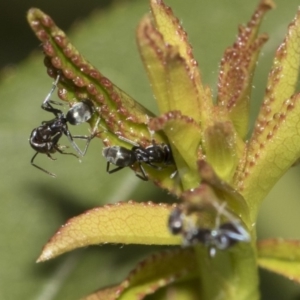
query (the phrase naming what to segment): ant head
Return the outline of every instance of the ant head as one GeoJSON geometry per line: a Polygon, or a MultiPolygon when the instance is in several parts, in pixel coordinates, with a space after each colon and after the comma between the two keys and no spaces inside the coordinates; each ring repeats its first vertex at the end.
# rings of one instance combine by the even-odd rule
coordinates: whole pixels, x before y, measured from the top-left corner
{"type": "Polygon", "coordinates": [[[181,233],[181,232],[183,229],[183,214],[181,210],[177,207],[171,212],[171,213],[168,220],[168,227],[171,232],[171,233],[175,235],[181,233]]]}

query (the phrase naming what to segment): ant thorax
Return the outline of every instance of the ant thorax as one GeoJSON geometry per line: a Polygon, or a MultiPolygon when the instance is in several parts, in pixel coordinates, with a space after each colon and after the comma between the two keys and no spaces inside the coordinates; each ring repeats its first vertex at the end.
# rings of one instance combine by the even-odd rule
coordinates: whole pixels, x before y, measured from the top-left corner
{"type": "Polygon", "coordinates": [[[153,141],[152,145],[145,147],[143,147],[124,138],[118,137],[122,140],[132,145],[131,149],[126,148],[121,146],[112,146],[104,148],[102,152],[107,161],[107,172],[110,174],[120,170],[125,167],[134,165],[136,163],[138,166],[138,172],[136,172],[136,176],[145,181],[148,180],[148,176],[146,173],[142,164],[143,163],[156,169],[160,171],[163,167],[157,164],[170,165],[175,164],[170,146],[166,144],[157,144],[153,141]],[[110,164],[113,164],[117,166],[115,169],[110,170],[110,164]]]}

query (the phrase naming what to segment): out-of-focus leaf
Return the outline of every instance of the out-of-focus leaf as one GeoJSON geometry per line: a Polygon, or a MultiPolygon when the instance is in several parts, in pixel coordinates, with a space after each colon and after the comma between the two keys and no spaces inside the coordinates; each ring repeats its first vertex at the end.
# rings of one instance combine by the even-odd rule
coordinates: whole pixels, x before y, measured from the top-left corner
{"type": "Polygon", "coordinates": [[[257,36],[261,22],[266,12],[274,6],[274,3],[270,0],[263,0],[253,14],[251,19],[246,26],[240,26],[238,36],[232,47],[227,48],[222,59],[219,76],[218,91],[218,105],[225,108],[227,110],[236,130],[241,138],[245,138],[249,128],[249,119],[250,97],[252,86],[252,80],[259,52],[267,39],[266,35],[257,36]]]}
{"type": "Polygon", "coordinates": [[[141,244],[149,245],[153,244],[160,245],[180,245],[180,238],[171,234],[168,230],[167,225],[168,219],[172,206],[164,204],[155,204],[151,202],[139,203],[129,201],[92,209],[80,215],[69,220],[66,224],[61,227],[45,246],[38,260],[43,261],[53,258],[68,251],[81,247],[103,243],[141,244]]]}
{"type": "Polygon", "coordinates": [[[218,203],[220,206],[223,201],[227,203],[229,209],[233,211],[249,228],[252,227],[250,223],[249,216],[249,209],[245,200],[241,194],[240,194],[229,185],[218,177],[211,166],[203,160],[199,160],[197,163],[199,173],[202,179],[202,183],[198,188],[188,191],[183,194],[184,199],[190,203],[193,203],[197,205],[201,205],[206,203],[209,204],[218,203]]]}
{"type": "Polygon", "coordinates": [[[117,299],[121,291],[121,289],[120,285],[114,285],[116,286],[111,286],[100,290],[81,299],[84,300],[103,300],[101,299],[109,300],[113,300],[117,299]]]}
{"type": "Polygon", "coordinates": [[[199,278],[194,278],[196,279],[190,279],[189,281],[179,282],[174,283],[167,286],[158,290],[156,293],[145,297],[145,300],[200,300],[202,299],[199,294],[199,289],[200,287],[199,282],[199,278]]]}
{"type": "MultiPolygon", "coordinates": [[[[182,281],[191,280],[197,276],[197,268],[193,249],[189,248],[187,249],[179,249],[158,253],[151,256],[146,259],[139,264],[137,266],[122,283],[117,286],[106,288],[84,298],[84,300],[116,300],[114,299],[126,300],[143,299],[147,294],[152,294],[157,290],[170,284],[182,281]]],[[[180,298],[184,300],[185,298],[180,298]]]]}
{"type": "Polygon", "coordinates": [[[281,275],[295,282],[300,283],[300,240],[270,239],[268,240],[263,240],[258,243],[258,265],[263,268],[281,275]]]}
{"type": "Polygon", "coordinates": [[[201,281],[201,292],[200,296],[203,296],[203,299],[225,299],[238,300],[245,299],[250,300],[255,299],[259,299],[259,294],[258,290],[259,280],[256,267],[256,262],[255,251],[251,243],[238,243],[231,248],[224,251],[218,251],[217,255],[212,259],[208,258],[205,256],[207,249],[200,247],[196,247],[195,251],[197,259],[201,281]]]}

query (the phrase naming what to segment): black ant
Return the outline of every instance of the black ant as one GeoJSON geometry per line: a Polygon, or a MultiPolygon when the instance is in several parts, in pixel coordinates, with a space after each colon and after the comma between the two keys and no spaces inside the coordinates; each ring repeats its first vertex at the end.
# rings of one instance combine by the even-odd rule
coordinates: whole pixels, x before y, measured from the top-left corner
{"type": "Polygon", "coordinates": [[[238,242],[250,242],[250,235],[238,220],[234,216],[224,209],[224,205],[219,207],[218,214],[215,227],[213,229],[209,228],[200,228],[191,223],[187,216],[185,216],[181,209],[177,207],[172,211],[168,221],[168,227],[172,234],[182,234],[183,238],[183,245],[187,246],[196,244],[197,243],[201,243],[209,249],[209,253],[210,257],[215,257],[217,250],[225,250],[233,246],[238,242]],[[227,217],[228,221],[220,225],[220,213],[227,217]]]}
{"type": "Polygon", "coordinates": [[[174,160],[170,146],[166,144],[159,144],[153,143],[152,145],[145,147],[140,146],[122,137],[119,138],[135,146],[130,149],[120,146],[115,146],[107,147],[103,149],[103,155],[107,160],[107,172],[110,174],[118,171],[128,166],[132,166],[133,164],[138,163],[140,174],[136,173],[136,176],[145,181],[147,181],[148,177],[142,165],[144,163],[158,170],[162,169],[162,167],[155,164],[162,164],[169,165],[174,164],[174,160]],[[110,171],[110,164],[114,164],[118,167],[110,171]]]}
{"type": "MultiPolygon", "coordinates": [[[[55,178],[55,174],[51,173],[35,164],[34,160],[39,153],[46,154],[50,159],[55,160],[51,155],[53,153],[58,152],[62,154],[72,155],[78,158],[76,154],[62,151],[66,146],[59,145],[58,143],[63,134],[67,136],[72,146],[78,154],[80,156],[84,156],[88,148],[90,141],[96,136],[97,132],[94,130],[90,136],[80,135],[72,135],[68,129],[67,122],[73,125],[77,125],[90,120],[95,112],[94,106],[90,100],[86,99],[82,100],[71,107],[68,111],[66,115],[60,110],[53,107],[50,103],[58,105],[63,105],[63,104],[49,99],[56,88],[60,78],[60,75],[58,75],[49,93],[46,97],[41,107],[45,110],[54,114],[55,118],[49,121],[43,121],[41,125],[33,130],[30,136],[29,141],[30,145],[36,152],[31,161],[32,165],[55,178]],[[74,141],[73,138],[83,139],[87,140],[84,150],[82,152],[74,141]]],[[[99,120],[95,123],[98,124],[99,120]]]]}

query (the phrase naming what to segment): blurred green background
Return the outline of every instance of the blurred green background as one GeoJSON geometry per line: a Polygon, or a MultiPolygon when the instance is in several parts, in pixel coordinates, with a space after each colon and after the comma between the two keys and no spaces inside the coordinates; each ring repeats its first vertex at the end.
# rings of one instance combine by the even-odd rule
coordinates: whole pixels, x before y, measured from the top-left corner
{"type": "MultiPolygon", "coordinates": [[[[101,141],[93,140],[87,155],[80,164],[74,157],[57,155],[57,161],[51,161],[39,154],[35,163],[58,175],[55,180],[29,165],[34,152],[27,143],[30,132],[44,120],[48,120],[53,117],[40,109],[40,105],[51,87],[52,80],[47,76],[40,44],[26,23],[26,11],[31,7],[37,7],[48,13],[63,30],[67,31],[73,43],[83,55],[105,75],[126,92],[152,110],[157,111],[135,42],[135,29],[140,18],[149,10],[148,1],[105,1],[87,0],[83,2],[66,0],[52,1],[0,1],[0,63],[2,70],[0,78],[0,121],[1,173],[0,189],[1,193],[0,216],[0,299],[31,299],[35,300],[76,299],[100,287],[122,280],[134,264],[150,252],[157,251],[158,247],[107,245],[78,250],[46,263],[34,264],[42,247],[51,236],[67,219],[95,206],[130,199],[141,200],[168,201],[167,193],[160,191],[151,183],[140,182],[129,169],[108,176],[105,172],[105,161],[101,154],[102,146],[101,141]]],[[[219,62],[226,47],[232,44],[237,33],[237,25],[246,22],[252,13],[257,1],[223,0],[170,0],[166,3],[171,5],[188,33],[205,83],[216,89],[219,62]]],[[[300,238],[300,200],[300,167],[294,167],[280,181],[268,196],[262,207],[258,220],[259,238],[273,237],[300,238]]],[[[296,14],[299,0],[277,0],[277,9],[268,13],[261,31],[269,33],[270,39],[262,52],[254,81],[252,113],[254,119],[261,101],[274,52],[286,33],[287,27],[296,14]]],[[[263,299],[300,299],[300,287],[276,275],[261,271],[263,299]]],[[[73,134],[87,132],[87,125],[71,128],[73,134]]],[[[69,143],[63,139],[62,144],[69,143]]]]}

